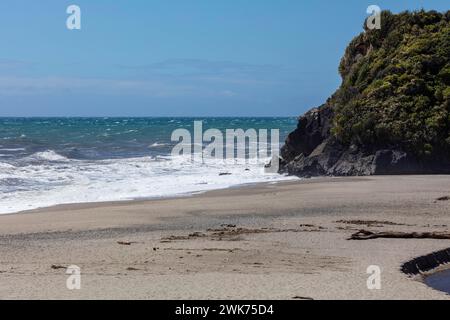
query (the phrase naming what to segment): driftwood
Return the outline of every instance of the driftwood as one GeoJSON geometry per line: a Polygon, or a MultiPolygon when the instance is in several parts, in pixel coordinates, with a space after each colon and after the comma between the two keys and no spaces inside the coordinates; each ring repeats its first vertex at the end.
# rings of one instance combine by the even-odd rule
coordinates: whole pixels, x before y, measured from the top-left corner
{"type": "Polygon", "coordinates": [[[387,238],[410,239],[450,239],[450,233],[442,232],[389,232],[391,231],[383,232],[373,232],[365,230],[361,230],[353,235],[347,240],[367,240],[381,238],[387,238]]]}
{"type": "Polygon", "coordinates": [[[67,269],[67,267],[60,265],[52,265],[51,268],[56,270],[57,269],[67,269]]]}

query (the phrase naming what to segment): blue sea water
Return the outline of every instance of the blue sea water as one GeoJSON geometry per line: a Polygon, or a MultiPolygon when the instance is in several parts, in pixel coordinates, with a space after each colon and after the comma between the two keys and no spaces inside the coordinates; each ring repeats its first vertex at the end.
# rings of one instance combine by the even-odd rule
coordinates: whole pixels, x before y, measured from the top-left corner
{"type": "Polygon", "coordinates": [[[252,165],[248,163],[224,165],[223,161],[211,162],[201,165],[192,163],[188,157],[172,157],[171,152],[176,142],[171,141],[172,131],[182,128],[193,131],[194,120],[203,122],[203,131],[213,127],[225,133],[225,129],[279,129],[281,145],[289,132],[295,128],[297,122],[295,117],[290,118],[0,118],[0,213],[10,213],[60,204],[90,202],[114,201],[180,195],[250,183],[288,179],[277,174],[267,174],[260,165],[252,165]],[[232,174],[219,176],[223,171],[232,174]]]}
{"type": "Polygon", "coordinates": [[[450,294],[450,270],[443,270],[445,271],[438,272],[429,276],[428,275],[425,279],[425,283],[429,286],[437,290],[450,294]]]}

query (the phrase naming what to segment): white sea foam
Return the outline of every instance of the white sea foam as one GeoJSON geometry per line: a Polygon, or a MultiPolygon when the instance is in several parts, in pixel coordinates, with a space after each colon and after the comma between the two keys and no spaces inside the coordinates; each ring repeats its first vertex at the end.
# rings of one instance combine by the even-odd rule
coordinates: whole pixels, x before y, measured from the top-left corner
{"type": "Polygon", "coordinates": [[[227,188],[243,184],[262,182],[271,182],[295,178],[274,174],[265,173],[262,164],[250,164],[219,161],[215,160],[208,160],[204,165],[192,163],[190,158],[181,156],[176,157],[138,158],[90,161],[80,160],[70,160],[52,151],[46,151],[32,155],[33,159],[46,160],[42,163],[34,162],[24,166],[15,166],[0,162],[0,214],[10,213],[62,204],[131,200],[141,198],[167,197],[201,192],[209,190],[227,188]],[[221,176],[220,173],[229,173],[221,176]],[[21,185],[16,185],[19,180],[21,185]]]}
{"type": "MultiPolygon", "coordinates": [[[[0,170],[11,170],[16,168],[16,167],[10,164],[6,163],[0,162],[0,170]]],[[[2,172],[3,171],[0,171],[0,177],[2,172]]]]}
{"type": "Polygon", "coordinates": [[[38,160],[57,161],[63,161],[68,160],[67,158],[51,150],[46,150],[48,151],[38,152],[30,156],[29,157],[29,158],[33,158],[38,160]]]}
{"type": "Polygon", "coordinates": [[[23,151],[27,149],[24,148],[0,148],[0,151],[12,152],[17,151],[23,151]]]}
{"type": "Polygon", "coordinates": [[[165,143],[160,143],[157,142],[153,143],[153,144],[149,146],[149,148],[153,148],[167,146],[167,144],[165,143]]]}

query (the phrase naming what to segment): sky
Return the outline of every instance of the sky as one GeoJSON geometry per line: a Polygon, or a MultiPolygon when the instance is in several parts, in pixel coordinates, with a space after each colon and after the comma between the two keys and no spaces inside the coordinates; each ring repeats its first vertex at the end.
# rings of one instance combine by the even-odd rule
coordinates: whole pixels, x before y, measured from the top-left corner
{"type": "Polygon", "coordinates": [[[340,60],[349,41],[361,32],[367,7],[374,4],[394,12],[424,8],[445,11],[450,9],[449,0],[385,0],[345,0],[104,0],[1,0],[0,7],[0,116],[260,116],[298,116],[309,109],[320,105],[337,89],[341,80],[337,71],[340,60]],[[81,8],[81,30],[70,30],[66,27],[67,7],[74,4],[81,8]]]}

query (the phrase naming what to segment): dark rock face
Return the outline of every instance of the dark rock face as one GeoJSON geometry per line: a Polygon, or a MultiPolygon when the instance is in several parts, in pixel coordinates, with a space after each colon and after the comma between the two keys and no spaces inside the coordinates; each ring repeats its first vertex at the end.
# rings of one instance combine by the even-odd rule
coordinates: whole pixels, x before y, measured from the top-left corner
{"type": "Polygon", "coordinates": [[[286,143],[281,152],[283,158],[286,162],[290,162],[296,157],[301,154],[308,156],[328,137],[330,133],[332,114],[332,110],[329,106],[325,105],[324,106],[311,110],[299,118],[297,129],[290,133],[287,138],[286,143]]]}
{"type": "Polygon", "coordinates": [[[333,115],[332,108],[327,104],[308,112],[299,119],[298,127],[287,138],[285,144],[281,149],[280,172],[303,177],[326,176],[356,176],[379,175],[420,174],[450,174],[450,159],[445,158],[445,156],[431,159],[420,159],[405,151],[395,148],[369,149],[365,147],[353,145],[344,147],[330,132],[333,115]]]}

